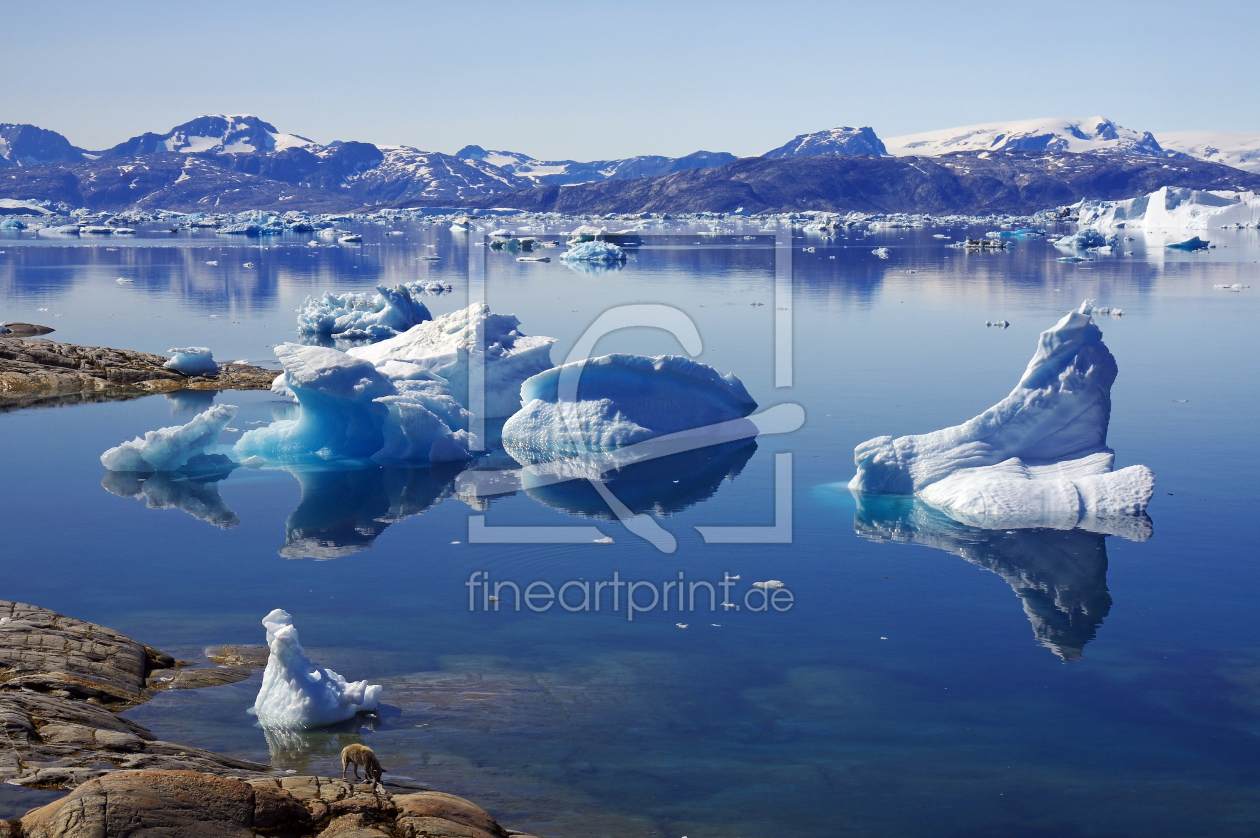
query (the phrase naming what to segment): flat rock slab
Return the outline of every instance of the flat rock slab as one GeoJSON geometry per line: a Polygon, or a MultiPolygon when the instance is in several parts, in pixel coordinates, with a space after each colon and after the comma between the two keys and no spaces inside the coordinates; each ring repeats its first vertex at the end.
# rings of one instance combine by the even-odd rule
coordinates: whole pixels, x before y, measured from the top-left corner
{"type": "Polygon", "coordinates": [[[0,781],[33,788],[68,789],[118,769],[185,769],[237,777],[270,776],[270,767],[161,741],[146,728],[117,714],[164,690],[200,688],[248,679],[252,669],[242,665],[191,666],[115,631],[27,604],[0,601],[0,706],[0,781]]]}
{"type": "Polygon", "coordinates": [[[245,838],[256,835],[282,835],[291,838],[389,838],[393,836],[448,838],[504,838],[525,833],[508,833],[489,813],[467,800],[437,792],[392,796],[381,788],[316,777],[295,777],[247,782],[188,771],[134,771],[113,773],[87,782],[65,797],[29,812],[19,821],[0,824],[2,838],[114,838],[152,836],[167,838],[245,838]]]}
{"type": "Polygon", "coordinates": [[[186,389],[209,390],[241,389],[246,390],[269,389],[278,372],[261,367],[243,364],[223,365],[219,374],[212,376],[188,376],[163,366],[168,360],[165,356],[135,351],[61,343],[42,338],[28,338],[0,335],[0,406],[33,406],[45,400],[88,395],[123,398],[186,389]]]}

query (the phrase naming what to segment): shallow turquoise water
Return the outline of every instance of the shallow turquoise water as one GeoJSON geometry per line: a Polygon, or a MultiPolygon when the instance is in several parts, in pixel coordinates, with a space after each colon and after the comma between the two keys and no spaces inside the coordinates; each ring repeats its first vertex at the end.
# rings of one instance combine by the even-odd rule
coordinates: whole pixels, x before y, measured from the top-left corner
{"type": "MultiPolygon", "coordinates": [[[[699,359],[739,376],[760,404],[801,403],[808,419],[799,431],[621,481],[625,498],[660,507],[679,547],[667,555],[627,531],[576,488],[524,492],[473,503],[452,471],[363,469],[318,474],[238,470],[220,484],[150,488],[211,520],[106,492],[98,454],[132,435],[191,417],[205,401],[183,396],[0,414],[0,457],[6,476],[0,519],[0,595],[102,623],[192,659],[205,644],[262,642],[261,617],[275,606],[290,610],[312,654],[347,676],[384,684],[387,705],[378,730],[328,732],[271,743],[245,713],[258,683],[163,696],[129,714],[165,737],[303,770],[332,771],[344,741],[368,741],[395,775],[474,797],[514,828],[573,835],[1255,835],[1260,691],[1258,583],[1250,515],[1260,470],[1255,369],[1260,358],[1255,288],[1232,294],[1211,286],[1260,280],[1255,232],[1220,233],[1208,254],[1174,254],[1139,239],[1132,255],[1067,266],[1044,240],[1022,242],[1010,253],[968,256],[917,230],[888,230],[869,237],[793,243],[794,386],[774,387],[774,250],[763,240],[680,238],[637,251],[623,270],[593,276],[487,253],[485,291],[493,310],[516,313],[526,333],[557,336],[557,361],[598,313],[619,302],[668,302],[695,319],[706,346],[699,359]],[[1109,440],[1120,464],[1145,463],[1157,474],[1152,537],[1142,543],[1076,531],[979,532],[948,523],[904,502],[856,503],[845,489],[855,444],[873,436],[927,431],[965,420],[1006,395],[1031,356],[1038,333],[1087,296],[1126,312],[1099,322],[1119,364],[1109,440]],[[784,579],[796,598],[789,612],[663,613],[469,612],[467,580],[475,570],[516,582],[608,579],[718,581],[784,579]],[[772,525],[775,454],[792,453],[792,544],[706,546],[695,526],[772,525]],[[614,545],[469,545],[470,515],[490,525],[596,525],[614,545]]],[[[307,293],[429,277],[453,284],[453,293],[426,300],[436,314],[467,304],[468,247],[445,232],[401,226],[403,237],[368,226],[363,248],[306,248],[304,236],[265,250],[215,238],[75,244],[0,240],[0,319],[49,323],[60,340],[152,350],[194,343],[213,347],[217,358],[266,359],[269,345],[292,338],[293,310],[307,293]]],[[[607,336],[597,351],[676,352],[673,338],[644,329],[607,336]]],[[[215,400],[241,406],[235,428],[287,410],[268,393],[228,393],[215,400]]]]}

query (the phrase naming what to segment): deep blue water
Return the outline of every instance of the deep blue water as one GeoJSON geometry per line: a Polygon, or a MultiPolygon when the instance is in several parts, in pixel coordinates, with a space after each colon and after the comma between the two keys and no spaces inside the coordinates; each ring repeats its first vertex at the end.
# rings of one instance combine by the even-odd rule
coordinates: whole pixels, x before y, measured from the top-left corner
{"type": "MultiPolygon", "coordinates": [[[[1212,285],[1260,282],[1256,232],[1218,232],[1208,253],[1179,254],[1137,237],[1132,254],[1067,265],[1044,239],[1019,242],[1009,253],[967,255],[932,237],[940,228],[796,240],[793,245],[794,386],[775,388],[775,251],[754,223],[734,237],[655,239],[618,271],[591,275],[487,252],[484,293],[493,310],[517,314],[526,333],[555,336],[557,362],[601,311],[630,301],[674,304],[695,320],[706,347],[698,359],[739,376],[762,407],[797,402],[807,413],[801,430],[627,475],[612,487],[632,507],[660,510],[678,549],[666,555],[616,523],[587,487],[563,486],[474,501],[453,469],[239,470],[218,484],[149,486],[152,497],[199,512],[146,507],[138,486],[104,485],[99,453],[146,430],[186,421],[210,402],[191,394],[0,414],[0,598],[26,601],[109,626],[191,659],[207,644],[263,642],[261,617],[276,606],[290,611],[315,659],[386,687],[381,727],[270,741],[246,713],[258,683],[166,695],[129,713],[164,737],[297,769],[332,772],[342,743],[364,738],[395,775],[475,798],[513,828],[563,835],[762,836],[1253,835],[1260,831],[1260,630],[1254,508],[1260,471],[1258,288],[1231,294],[1212,285]],[[1119,364],[1109,440],[1120,466],[1143,462],[1157,474],[1152,537],[1142,543],[1071,530],[980,531],[962,527],[903,500],[855,501],[846,489],[854,445],[876,435],[924,432],[969,419],[1010,392],[1044,330],[1087,297],[1126,313],[1098,321],[1119,364]],[[638,580],[739,580],[736,603],[754,580],[783,579],[795,597],[790,611],[648,612],[470,611],[466,581],[477,570],[497,581],[638,580]],[[777,453],[793,458],[791,544],[706,545],[694,527],[774,525],[774,471],[777,453]],[[598,526],[615,544],[469,544],[470,515],[490,525],[598,526]]],[[[436,315],[468,304],[468,244],[445,230],[397,223],[403,237],[367,224],[363,247],[306,247],[306,235],[258,244],[202,234],[103,242],[0,239],[0,320],[48,323],[58,340],[157,351],[184,344],[211,346],[219,359],[268,360],[271,345],[295,338],[293,310],[307,294],[429,278],[452,284],[453,293],[425,299],[436,315]]],[[[232,426],[244,430],[290,409],[268,393],[223,392],[214,401],[242,406],[232,426]]],[[[603,338],[597,351],[681,352],[669,335],[637,328],[603,338]]]]}

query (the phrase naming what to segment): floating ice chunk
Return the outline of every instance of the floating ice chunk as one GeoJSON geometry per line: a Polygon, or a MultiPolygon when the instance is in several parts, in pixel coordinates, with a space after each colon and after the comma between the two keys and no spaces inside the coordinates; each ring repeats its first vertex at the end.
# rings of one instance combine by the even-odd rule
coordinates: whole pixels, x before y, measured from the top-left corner
{"type": "Polygon", "coordinates": [[[886,259],[890,258],[891,253],[888,247],[880,247],[872,250],[872,254],[881,259],[886,259]]]}
{"type": "MultiPolygon", "coordinates": [[[[436,442],[467,429],[469,415],[450,393],[445,382],[409,363],[411,377],[392,382],[369,362],[333,349],[285,344],[275,349],[285,371],[271,389],[287,388],[298,401],[301,411],[298,419],[279,421],[243,434],[233,451],[242,461],[254,456],[269,462],[294,462],[342,459],[373,459],[379,462],[428,460],[436,442]]],[[[450,460],[461,446],[467,455],[472,438],[466,433],[441,443],[436,450],[440,457],[450,460]]]]}
{"type": "Polygon", "coordinates": [[[420,323],[431,320],[432,316],[425,304],[416,298],[426,289],[421,283],[399,284],[392,288],[383,285],[377,286],[377,294],[359,293],[334,294],[326,292],[322,298],[307,298],[298,312],[298,333],[353,338],[384,339],[405,331],[420,323]]]}
{"type": "Polygon", "coordinates": [[[382,688],[364,681],[348,682],[336,672],[315,665],[304,651],[290,614],[277,608],[263,619],[270,653],[263,677],[263,682],[254,706],[255,715],[264,728],[304,729],[329,725],[348,720],[359,712],[376,711],[382,688]]]}
{"type": "Polygon", "coordinates": [[[604,264],[612,264],[626,261],[625,251],[617,245],[601,241],[592,240],[583,242],[571,248],[559,257],[562,261],[579,262],[588,262],[604,264]]]}
{"type": "Polygon", "coordinates": [[[1154,476],[1146,466],[1134,466],[1112,473],[1113,453],[1105,446],[1110,412],[1110,388],[1117,374],[1116,363],[1090,316],[1095,308],[1089,299],[1040,336],[1039,346],[1019,383],[1005,400],[964,424],[923,435],[875,438],[855,448],[857,473],[848,486],[855,492],[914,494],[960,520],[979,526],[1035,526],[1040,519],[1050,527],[1096,515],[1133,515],[1144,510],[1153,492],[1154,476]]]}
{"type": "Polygon", "coordinates": [[[1191,238],[1183,241],[1167,244],[1166,248],[1190,251],[1195,251],[1209,248],[1210,242],[1197,236],[1191,238]]]}
{"type": "Polygon", "coordinates": [[[769,580],[761,582],[754,582],[751,587],[768,590],[781,589],[786,587],[782,581],[776,580],[769,580]]]}
{"type": "Polygon", "coordinates": [[[1079,250],[1095,250],[1107,247],[1114,247],[1118,241],[1118,235],[1107,236],[1097,230],[1091,228],[1087,228],[1070,235],[1065,236],[1054,242],[1054,246],[1059,248],[1079,250]]]}
{"type": "Polygon", "coordinates": [[[648,357],[616,353],[554,368],[528,379],[520,388],[522,408],[504,424],[503,448],[520,463],[536,463],[584,454],[606,452],[667,434],[691,430],[748,416],[757,406],[741,382],[733,374],[721,375],[710,366],[677,356],[648,357]],[[576,400],[560,400],[561,381],[576,378],[576,400]]]}
{"type": "Polygon", "coordinates": [[[106,451],[101,457],[102,464],[110,471],[147,473],[176,470],[184,466],[195,456],[208,453],[217,443],[219,435],[236,414],[238,407],[230,405],[217,405],[194,417],[187,425],[169,427],[148,432],[143,436],[106,451]]]}
{"type": "Polygon", "coordinates": [[[10,331],[4,323],[0,323],[0,335],[6,334],[10,331]]]}
{"type": "Polygon", "coordinates": [[[570,233],[568,237],[568,242],[571,246],[600,239],[607,233],[607,229],[588,225],[581,225],[570,233]]]}
{"type": "Polygon", "coordinates": [[[511,315],[492,314],[483,301],[421,324],[398,336],[373,345],[349,349],[348,355],[373,363],[390,380],[405,380],[413,369],[440,377],[449,387],[449,391],[460,404],[469,406],[468,381],[470,359],[479,356],[484,365],[484,409],[486,418],[506,418],[520,409],[520,386],[526,379],[552,367],[549,349],[555,338],[520,334],[518,318],[511,315]],[[406,362],[407,366],[386,365],[390,362],[406,362]],[[480,338],[484,351],[477,345],[480,338]]]}
{"type": "Polygon", "coordinates": [[[218,374],[219,368],[213,359],[211,350],[203,347],[187,347],[168,349],[174,355],[163,366],[189,376],[204,376],[218,374]]]}

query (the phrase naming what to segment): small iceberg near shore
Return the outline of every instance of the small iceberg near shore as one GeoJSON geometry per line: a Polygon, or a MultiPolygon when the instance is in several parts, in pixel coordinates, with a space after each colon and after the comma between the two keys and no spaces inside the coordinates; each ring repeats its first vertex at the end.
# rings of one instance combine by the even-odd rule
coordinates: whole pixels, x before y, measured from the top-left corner
{"type": "Polygon", "coordinates": [[[348,682],[336,672],[316,665],[305,653],[290,614],[277,608],[263,619],[270,653],[263,676],[263,682],[254,705],[255,716],[264,728],[303,729],[335,724],[353,718],[357,713],[376,711],[382,689],[379,685],[370,685],[365,681],[348,682]]]}
{"type": "MultiPolygon", "coordinates": [[[[522,407],[503,426],[503,446],[517,462],[532,464],[582,455],[604,453],[666,435],[680,433],[747,417],[758,406],[735,375],[721,375],[708,365],[679,356],[648,357],[628,354],[612,354],[571,363],[548,370],[525,381],[520,390],[522,407]]],[[[746,437],[757,434],[752,422],[746,437]]]]}
{"type": "Polygon", "coordinates": [[[168,350],[173,355],[163,366],[183,374],[191,376],[203,376],[214,375],[219,372],[219,368],[213,357],[210,349],[203,347],[188,347],[184,348],[172,348],[168,350]]]}
{"type": "Polygon", "coordinates": [[[1039,346],[1017,386],[1006,399],[964,424],[926,434],[901,437],[880,436],[855,447],[857,473],[848,485],[852,492],[914,495],[961,522],[983,528],[1047,526],[1066,530],[1078,526],[1105,532],[1124,525],[1109,518],[1141,515],[1154,492],[1154,475],[1148,467],[1137,465],[1113,472],[1114,453],[1106,445],[1111,406],[1110,389],[1118,372],[1115,359],[1102,341],[1102,331],[1093,323],[1094,302],[1088,300],[1040,336],[1039,346]]]}
{"type": "Polygon", "coordinates": [[[382,285],[376,287],[377,294],[361,293],[325,294],[320,298],[307,297],[298,313],[298,334],[359,339],[381,340],[406,331],[420,323],[432,320],[431,312],[417,297],[426,290],[422,283],[399,284],[392,288],[382,285]]]}

